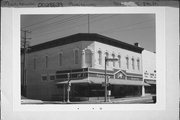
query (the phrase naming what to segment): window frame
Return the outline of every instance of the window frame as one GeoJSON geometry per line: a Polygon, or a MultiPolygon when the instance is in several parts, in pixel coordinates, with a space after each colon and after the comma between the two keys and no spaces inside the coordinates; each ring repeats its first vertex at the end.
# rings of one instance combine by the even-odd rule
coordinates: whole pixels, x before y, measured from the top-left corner
{"type": "Polygon", "coordinates": [[[74,51],[74,64],[77,65],[79,64],[79,49],[75,48],[77,49],[72,50],[74,51]],[[76,50],[77,52],[77,56],[76,55],[76,50]],[[77,58],[76,60],[76,56],[77,58]]]}
{"type": "Polygon", "coordinates": [[[101,65],[102,65],[102,51],[100,50],[98,50],[98,64],[101,65]]]}
{"type": "Polygon", "coordinates": [[[58,55],[58,65],[61,66],[63,65],[63,52],[59,52],[58,55]],[[60,56],[61,54],[61,58],[60,56]]]}
{"type": "Polygon", "coordinates": [[[48,81],[48,75],[46,74],[41,74],[41,81],[48,81]],[[46,77],[46,80],[43,80],[43,77],[46,77]]]}
{"type": "Polygon", "coordinates": [[[126,68],[129,69],[129,58],[130,57],[126,56],[126,68]]]}
{"type": "MultiPolygon", "coordinates": [[[[112,58],[115,59],[115,55],[116,54],[112,53],[112,58]]],[[[111,62],[113,63],[113,67],[115,67],[115,61],[111,62]]]]}
{"type": "Polygon", "coordinates": [[[118,60],[119,68],[121,68],[121,55],[118,55],[118,60]]]}
{"type": "Polygon", "coordinates": [[[135,70],[135,62],[134,58],[130,59],[132,60],[132,69],[135,70]]]}
{"type": "Polygon", "coordinates": [[[49,58],[47,54],[45,57],[45,68],[48,68],[48,62],[49,58]]]}

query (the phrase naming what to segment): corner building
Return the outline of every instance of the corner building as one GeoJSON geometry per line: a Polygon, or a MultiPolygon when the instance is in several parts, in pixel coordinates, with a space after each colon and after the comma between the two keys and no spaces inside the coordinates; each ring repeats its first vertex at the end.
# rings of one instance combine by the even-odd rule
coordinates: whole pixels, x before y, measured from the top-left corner
{"type": "Polygon", "coordinates": [[[79,100],[104,99],[104,95],[105,93],[104,89],[105,73],[105,57],[110,58],[117,58],[117,61],[111,61],[107,62],[107,74],[108,88],[111,92],[111,97],[117,98],[121,97],[132,96],[140,96],[145,94],[144,88],[151,85],[145,82],[143,78],[143,74],[142,53],[143,49],[137,45],[131,45],[99,34],[91,33],[80,33],[69,36],[51,41],[33,46],[29,50],[26,57],[26,71],[27,97],[32,99],[53,100],[66,100],[67,91],[68,75],[69,73],[70,86],[70,100],[79,100]]]}

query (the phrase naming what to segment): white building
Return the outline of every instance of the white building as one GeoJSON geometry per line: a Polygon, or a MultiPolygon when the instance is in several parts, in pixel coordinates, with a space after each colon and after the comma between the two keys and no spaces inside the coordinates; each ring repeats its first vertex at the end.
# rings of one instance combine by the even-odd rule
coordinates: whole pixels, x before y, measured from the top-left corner
{"type": "Polygon", "coordinates": [[[142,52],[144,49],[136,45],[132,45],[104,36],[98,34],[90,33],[81,33],[77,34],[58,39],[48,42],[37,45],[31,47],[26,57],[27,58],[26,65],[26,73],[27,97],[29,98],[47,100],[59,100],[65,99],[67,81],[68,79],[68,73],[70,76],[70,81],[71,85],[70,98],[72,100],[83,99],[81,98],[90,99],[91,97],[99,99],[99,97],[104,97],[104,88],[102,85],[104,82],[105,70],[105,57],[110,58],[117,58],[118,60],[107,63],[107,76],[109,77],[108,82],[108,90],[111,90],[111,97],[137,96],[144,95],[142,87],[151,85],[143,81],[144,70],[152,71],[147,67],[153,67],[150,65],[155,63],[147,60],[145,60],[149,58],[145,56],[143,58],[143,53],[146,54],[146,52],[142,52]],[[146,68],[142,68],[147,62],[146,68]]]}

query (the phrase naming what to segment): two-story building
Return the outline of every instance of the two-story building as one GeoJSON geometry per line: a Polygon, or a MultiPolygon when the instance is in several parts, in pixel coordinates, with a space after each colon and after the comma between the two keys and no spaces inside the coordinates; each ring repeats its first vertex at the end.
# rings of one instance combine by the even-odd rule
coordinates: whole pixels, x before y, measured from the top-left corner
{"type": "Polygon", "coordinates": [[[137,44],[133,45],[122,42],[99,34],[91,33],[81,33],[73,35],[32,46],[26,55],[26,74],[27,96],[29,98],[35,99],[50,100],[61,100],[65,99],[67,92],[68,74],[71,86],[70,89],[70,99],[75,100],[83,98],[88,99],[92,98],[99,99],[104,96],[105,69],[105,57],[108,58],[118,59],[115,61],[111,61],[107,62],[107,74],[108,88],[111,92],[112,97],[139,96],[145,93],[144,86],[152,86],[144,81],[143,75],[142,52],[144,49],[138,46],[137,44]]]}

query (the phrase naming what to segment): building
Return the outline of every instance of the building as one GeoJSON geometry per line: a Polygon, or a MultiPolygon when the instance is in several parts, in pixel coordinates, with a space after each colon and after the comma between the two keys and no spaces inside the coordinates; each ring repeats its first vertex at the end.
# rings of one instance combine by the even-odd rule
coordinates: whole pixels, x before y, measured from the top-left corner
{"type": "MultiPolygon", "coordinates": [[[[146,55],[143,57],[143,53],[145,54],[147,53],[142,51],[145,50],[137,45],[139,44],[131,45],[99,34],[91,33],[80,33],[69,36],[51,41],[33,46],[31,47],[26,55],[26,73],[27,97],[32,99],[53,100],[65,100],[67,92],[67,84],[70,83],[70,100],[95,99],[100,99],[104,97],[105,92],[104,88],[105,76],[105,57],[110,58],[117,59],[117,61],[111,61],[107,62],[107,72],[108,90],[111,91],[111,97],[140,96],[145,94],[144,86],[152,86],[147,82],[145,82],[143,65],[147,63],[143,63],[143,58],[149,59],[146,55]]],[[[146,61],[149,62],[146,69],[148,70],[148,67],[151,63],[151,61],[146,61]]]]}

